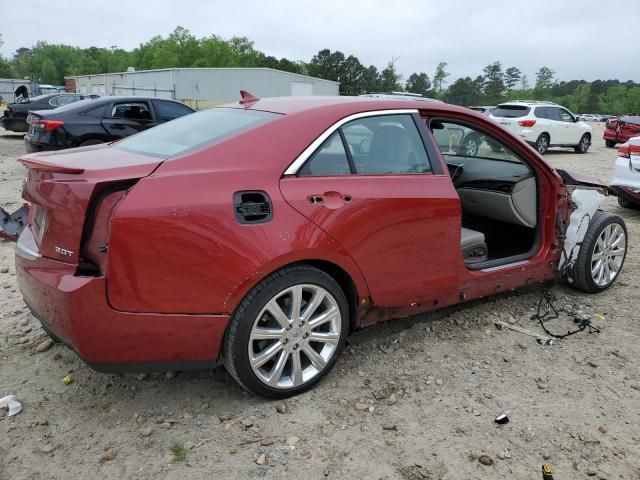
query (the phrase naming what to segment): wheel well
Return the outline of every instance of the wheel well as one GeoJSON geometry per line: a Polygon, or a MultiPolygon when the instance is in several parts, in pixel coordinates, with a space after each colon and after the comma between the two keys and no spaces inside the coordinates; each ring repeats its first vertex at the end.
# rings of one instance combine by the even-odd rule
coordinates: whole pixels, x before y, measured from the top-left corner
{"type": "Polygon", "coordinates": [[[547,132],[543,132],[539,135],[542,136],[546,136],[549,140],[550,138],[550,134],[547,132]]]}
{"type": "Polygon", "coordinates": [[[349,308],[350,327],[348,331],[352,332],[357,322],[358,300],[358,293],[355,284],[347,272],[337,265],[327,261],[321,260],[305,260],[307,261],[295,263],[298,264],[306,264],[314,267],[324,272],[333,278],[339,285],[345,294],[349,308]]]}

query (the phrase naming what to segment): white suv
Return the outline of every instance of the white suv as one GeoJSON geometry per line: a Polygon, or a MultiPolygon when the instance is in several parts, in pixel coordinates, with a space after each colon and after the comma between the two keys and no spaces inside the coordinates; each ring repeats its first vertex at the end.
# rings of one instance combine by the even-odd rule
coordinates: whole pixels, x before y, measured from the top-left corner
{"type": "Polygon", "coordinates": [[[586,153],[591,143],[591,126],[581,121],[567,109],[557,104],[549,102],[527,101],[514,101],[500,104],[491,114],[497,123],[501,124],[532,145],[540,154],[544,154],[549,147],[573,147],[577,153],[586,153]]]}

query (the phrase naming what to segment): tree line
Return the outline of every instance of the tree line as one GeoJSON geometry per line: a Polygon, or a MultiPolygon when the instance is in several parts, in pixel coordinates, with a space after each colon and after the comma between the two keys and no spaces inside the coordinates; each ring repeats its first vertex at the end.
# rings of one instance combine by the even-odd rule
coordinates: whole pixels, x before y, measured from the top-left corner
{"type": "Polygon", "coordinates": [[[10,59],[0,58],[0,78],[29,78],[41,83],[58,85],[63,84],[65,76],[121,72],[133,67],[138,70],[189,67],[266,67],[340,82],[340,94],[345,95],[357,95],[370,92],[404,91],[463,105],[492,105],[512,99],[556,101],[577,113],[607,113],[640,112],[640,84],[631,81],[601,80],[590,82],[583,80],[559,81],[554,71],[548,66],[541,67],[531,81],[515,66],[504,68],[499,60],[488,65],[474,77],[461,77],[450,83],[446,62],[440,62],[430,75],[425,71],[412,73],[405,79],[397,72],[394,59],[380,69],[373,65],[363,65],[355,55],[346,55],[342,52],[322,49],[307,62],[269,56],[257,49],[252,41],[245,37],[232,37],[228,39],[213,35],[199,39],[183,27],[178,27],[167,36],[156,36],[129,51],[114,46],[110,48],[82,48],[66,45],[55,45],[40,41],[30,48],[19,48],[10,59]]]}

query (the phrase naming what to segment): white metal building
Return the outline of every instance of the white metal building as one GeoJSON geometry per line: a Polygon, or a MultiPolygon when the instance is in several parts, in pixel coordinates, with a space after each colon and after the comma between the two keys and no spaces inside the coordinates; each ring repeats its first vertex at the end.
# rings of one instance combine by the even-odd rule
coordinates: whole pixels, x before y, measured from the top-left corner
{"type": "Polygon", "coordinates": [[[30,95],[33,96],[34,92],[32,83],[30,80],[12,79],[0,79],[0,98],[1,96],[4,103],[11,103],[15,101],[15,97],[14,93],[17,88],[21,86],[26,86],[30,95]]]}
{"type": "Polygon", "coordinates": [[[195,108],[201,108],[237,100],[241,89],[246,90],[259,97],[339,95],[339,83],[332,81],[266,68],[175,68],[164,69],[66,77],[67,88],[74,84],[76,93],[107,95],[135,95],[154,96],[179,100],[195,108]]]}

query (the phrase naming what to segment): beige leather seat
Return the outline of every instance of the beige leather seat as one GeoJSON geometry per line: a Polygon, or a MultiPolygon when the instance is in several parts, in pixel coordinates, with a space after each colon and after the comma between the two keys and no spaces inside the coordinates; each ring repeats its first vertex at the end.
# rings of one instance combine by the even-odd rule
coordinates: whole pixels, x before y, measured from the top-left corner
{"type": "Polygon", "coordinates": [[[466,264],[471,264],[486,261],[488,257],[488,250],[485,241],[485,237],[483,233],[462,227],[461,232],[461,248],[463,253],[463,257],[466,264]]]}

